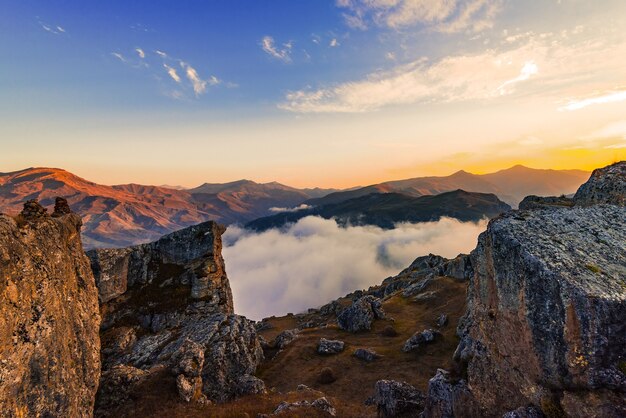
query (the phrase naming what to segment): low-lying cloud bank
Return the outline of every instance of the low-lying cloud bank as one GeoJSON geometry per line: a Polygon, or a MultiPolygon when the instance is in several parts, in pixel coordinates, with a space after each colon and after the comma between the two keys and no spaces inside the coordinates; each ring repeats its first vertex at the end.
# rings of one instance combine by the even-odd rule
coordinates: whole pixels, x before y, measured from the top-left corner
{"type": "Polygon", "coordinates": [[[450,258],[470,251],[475,247],[478,235],[486,229],[486,220],[476,223],[444,218],[437,222],[410,224],[398,224],[394,230],[385,230],[373,226],[341,228],[335,221],[309,216],[284,229],[274,229],[259,233],[232,226],[225,232],[223,253],[234,297],[236,312],[256,320],[269,316],[301,312],[311,307],[317,307],[357,289],[364,289],[381,282],[384,278],[396,274],[419,256],[434,253],[450,258]]]}

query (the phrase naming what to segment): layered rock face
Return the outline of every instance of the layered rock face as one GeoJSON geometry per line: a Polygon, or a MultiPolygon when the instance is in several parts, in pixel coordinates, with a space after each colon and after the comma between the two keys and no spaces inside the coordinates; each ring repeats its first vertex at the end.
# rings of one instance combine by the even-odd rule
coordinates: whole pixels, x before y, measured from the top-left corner
{"type": "Polygon", "coordinates": [[[168,235],[153,243],[122,249],[95,250],[88,252],[100,293],[101,309],[103,318],[102,329],[103,378],[98,398],[97,413],[104,415],[137,387],[147,381],[163,378],[164,373],[174,379],[180,397],[186,401],[199,400],[225,401],[239,395],[261,392],[264,388],[263,382],[252,376],[263,355],[253,322],[233,314],[232,296],[221,253],[221,236],[225,228],[213,222],[206,222],[168,235]]]}
{"type": "Polygon", "coordinates": [[[626,211],[624,207],[625,162],[594,172],[589,182],[581,187],[574,199],[575,205],[571,208],[557,207],[511,212],[491,222],[486,232],[480,236],[477,248],[470,254],[474,273],[470,280],[467,314],[459,329],[462,339],[455,356],[466,365],[469,386],[485,416],[497,416],[533,404],[547,416],[595,417],[626,416],[626,211]]]}
{"type": "Polygon", "coordinates": [[[10,417],[91,417],[100,374],[99,331],[100,319],[98,309],[97,291],[88,258],[84,255],[80,237],[81,218],[70,212],[65,200],[58,200],[52,217],[35,201],[27,202],[21,215],[14,219],[0,214],[0,415],[10,417]]]}

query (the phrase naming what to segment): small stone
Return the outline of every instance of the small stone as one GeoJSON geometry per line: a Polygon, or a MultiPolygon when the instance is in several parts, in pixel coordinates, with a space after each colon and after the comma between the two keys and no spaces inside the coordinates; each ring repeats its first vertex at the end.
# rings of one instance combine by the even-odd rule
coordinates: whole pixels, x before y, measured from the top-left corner
{"type": "Polygon", "coordinates": [[[317,352],[320,354],[328,355],[337,354],[343,351],[345,345],[343,341],[335,340],[329,340],[322,337],[319,342],[317,352]]]}
{"type": "Polygon", "coordinates": [[[53,211],[52,217],[58,217],[63,216],[63,215],[72,213],[72,212],[68,203],[66,199],[61,197],[56,197],[55,201],[54,212],[53,211]]]}
{"type": "Polygon", "coordinates": [[[274,347],[280,349],[280,350],[284,349],[287,345],[291,344],[298,336],[299,330],[295,329],[290,330],[286,330],[282,332],[275,338],[274,343],[274,347]]]}
{"type": "Polygon", "coordinates": [[[353,353],[354,356],[358,358],[367,362],[371,362],[377,359],[383,357],[374,351],[374,350],[362,348],[357,348],[353,353]]]}
{"type": "Polygon", "coordinates": [[[438,331],[430,329],[421,332],[417,332],[410,338],[406,341],[402,351],[406,352],[410,352],[415,350],[421,346],[426,344],[431,343],[435,340],[437,336],[441,335],[438,331]]]}
{"type": "Polygon", "coordinates": [[[436,322],[437,325],[440,329],[448,324],[448,317],[446,314],[442,313],[438,318],[436,322]]]}

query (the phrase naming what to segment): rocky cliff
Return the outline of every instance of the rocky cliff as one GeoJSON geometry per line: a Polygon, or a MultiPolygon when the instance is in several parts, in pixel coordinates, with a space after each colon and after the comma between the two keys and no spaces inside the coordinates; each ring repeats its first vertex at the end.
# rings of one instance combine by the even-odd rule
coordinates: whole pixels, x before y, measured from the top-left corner
{"type": "Polygon", "coordinates": [[[170,385],[186,401],[225,401],[239,395],[262,392],[264,388],[263,382],[252,376],[263,355],[253,322],[233,314],[233,303],[229,284],[221,254],[221,236],[225,228],[213,222],[206,222],[168,235],[153,243],[122,249],[95,250],[88,252],[100,294],[102,317],[102,344],[103,376],[98,397],[97,414],[104,415],[127,400],[145,384],[159,382],[163,391],[170,385]]]}
{"type": "Polygon", "coordinates": [[[84,255],[80,237],[81,219],[70,212],[66,202],[59,198],[52,217],[35,201],[26,202],[23,212],[15,218],[0,215],[0,410],[3,417],[88,417],[92,415],[95,394],[100,374],[99,343],[98,331],[100,322],[96,287],[88,259],[84,255]]]}
{"type": "Polygon", "coordinates": [[[531,205],[537,209],[510,212],[490,222],[487,231],[480,236],[477,248],[470,255],[474,273],[470,278],[467,313],[459,328],[461,339],[455,358],[465,365],[469,387],[484,416],[501,416],[506,412],[533,405],[547,416],[594,417],[617,417],[626,415],[626,215],[624,200],[626,162],[595,171],[589,181],[578,190],[571,208],[564,205],[531,205]]]}

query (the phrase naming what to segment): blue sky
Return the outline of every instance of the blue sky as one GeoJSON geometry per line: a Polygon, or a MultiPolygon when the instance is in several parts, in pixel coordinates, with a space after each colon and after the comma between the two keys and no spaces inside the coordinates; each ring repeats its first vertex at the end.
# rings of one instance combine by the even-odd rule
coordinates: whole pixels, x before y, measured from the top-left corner
{"type": "Polygon", "coordinates": [[[588,167],[623,156],[626,128],[624,92],[626,88],[626,42],[623,31],[626,16],[626,3],[619,1],[412,0],[132,1],[0,1],[0,141],[4,151],[0,158],[0,172],[32,166],[60,166],[102,183],[140,182],[193,185],[205,181],[225,181],[245,177],[261,181],[276,180],[302,186],[348,186],[401,177],[447,173],[463,168],[484,171],[520,162],[535,166],[588,167]]]}

